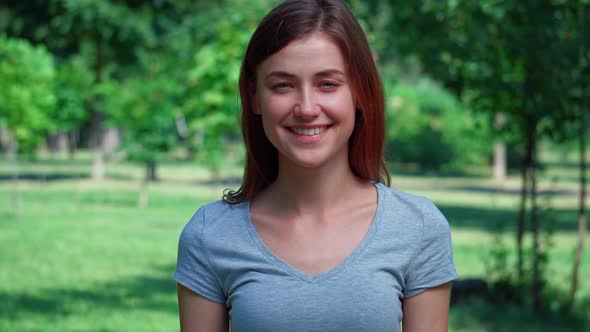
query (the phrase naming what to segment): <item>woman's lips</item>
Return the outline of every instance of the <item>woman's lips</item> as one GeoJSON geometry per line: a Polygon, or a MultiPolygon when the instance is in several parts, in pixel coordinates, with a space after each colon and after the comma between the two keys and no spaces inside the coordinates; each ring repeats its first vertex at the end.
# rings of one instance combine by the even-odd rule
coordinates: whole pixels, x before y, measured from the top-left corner
{"type": "Polygon", "coordinates": [[[320,125],[316,126],[296,126],[288,127],[289,132],[294,135],[298,142],[309,144],[310,143],[314,143],[319,141],[328,133],[328,129],[330,129],[331,125],[320,125]]]}
{"type": "Polygon", "coordinates": [[[291,127],[290,129],[298,135],[311,136],[317,135],[326,130],[328,126],[320,126],[316,127],[291,127]]]}

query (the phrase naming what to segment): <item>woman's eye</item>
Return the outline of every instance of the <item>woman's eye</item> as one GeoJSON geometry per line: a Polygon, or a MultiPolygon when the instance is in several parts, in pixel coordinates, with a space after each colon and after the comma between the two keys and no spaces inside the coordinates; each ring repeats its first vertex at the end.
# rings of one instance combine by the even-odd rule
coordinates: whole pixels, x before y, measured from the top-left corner
{"type": "Polygon", "coordinates": [[[328,81],[324,81],[326,82],[321,82],[320,86],[323,88],[332,89],[338,86],[338,84],[334,82],[328,81]]]}
{"type": "Polygon", "coordinates": [[[290,86],[290,84],[286,82],[281,82],[272,85],[272,89],[279,90],[284,90],[289,88],[290,86]]]}

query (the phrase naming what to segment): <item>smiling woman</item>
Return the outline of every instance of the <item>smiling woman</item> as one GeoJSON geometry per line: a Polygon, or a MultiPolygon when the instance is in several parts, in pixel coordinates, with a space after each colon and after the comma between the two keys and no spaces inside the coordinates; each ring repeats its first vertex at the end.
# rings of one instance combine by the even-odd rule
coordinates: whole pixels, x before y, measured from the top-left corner
{"type": "Polygon", "coordinates": [[[449,282],[457,276],[454,268],[449,226],[445,218],[429,200],[389,188],[389,175],[382,157],[384,137],[384,101],[381,83],[366,40],[360,26],[345,6],[337,0],[295,0],[282,3],[267,15],[254,33],[245,54],[240,79],[242,106],[242,126],[247,155],[244,177],[240,189],[226,193],[223,200],[201,207],[181,233],[175,277],[178,283],[181,328],[187,331],[227,331],[231,320],[231,331],[398,331],[403,320],[404,331],[446,331],[450,291],[449,282]]]}
{"type": "Polygon", "coordinates": [[[265,135],[278,151],[279,176],[291,163],[302,167],[332,167],[325,164],[331,163],[348,164],[348,142],[353,130],[355,118],[355,106],[351,89],[348,83],[346,65],[339,48],[326,33],[315,32],[290,43],[283,49],[269,57],[258,66],[256,77],[262,77],[255,83],[254,104],[254,113],[261,116],[265,135]]]}

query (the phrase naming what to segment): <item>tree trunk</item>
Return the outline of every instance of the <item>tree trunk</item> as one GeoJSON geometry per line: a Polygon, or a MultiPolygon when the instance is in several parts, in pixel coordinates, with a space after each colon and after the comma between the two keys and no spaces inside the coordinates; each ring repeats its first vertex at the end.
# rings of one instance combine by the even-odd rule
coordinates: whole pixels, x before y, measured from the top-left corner
{"type": "Polygon", "coordinates": [[[54,158],[63,155],[68,148],[68,138],[66,132],[58,132],[60,133],[50,134],[47,137],[47,145],[49,150],[54,158]]]}
{"type": "MultiPolygon", "coordinates": [[[[507,173],[506,148],[505,144],[499,137],[494,144],[493,167],[493,178],[500,181],[506,179],[507,173]]],[[[505,124],[505,116],[501,113],[495,114],[494,123],[494,129],[498,132],[502,130],[505,124]]]]}
{"type": "Polygon", "coordinates": [[[149,181],[145,178],[142,182],[139,195],[138,202],[138,207],[141,208],[145,208],[148,206],[149,200],[149,195],[148,191],[149,189],[149,181]]]}
{"type": "MultiPolygon", "coordinates": [[[[91,178],[96,181],[100,181],[104,180],[105,168],[105,161],[104,163],[105,153],[103,144],[104,136],[103,124],[104,120],[104,114],[100,108],[99,104],[100,104],[101,97],[97,95],[92,106],[91,131],[92,131],[91,138],[91,142],[95,149],[94,160],[91,174],[91,178]]],[[[100,84],[102,81],[103,59],[103,52],[102,41],[100,37],[96,37],[95,42],[96,59],[95,60],[95,84],[100,84]]]]}
{"type": "Polygon", "coordinates": [[[99,146],[95,148],[94,159],[91,176],[92,180],[101,182],[100,181],[104,180],[105,174],[105,160],[104,162],[105,157],[104,156],[105,154],[101,146],[99,146]]]}
{"type": "Polygon", "coordinates": [[[69,132],[68,133],[68,142],[67,147],[68,145],[68,151],[69,157],[72,161],[73,160],[75,156],[75,154],[77,150],[79,138],[79,129],[77,128],[69,132]]]}
{"type": "Polygon", "coordinates": [[[146,163],[146,181],[151,181],[153,182],[158,180],[157,173],[157,164],[155,160],[151,160],[146,163]]]}
{"type": "Polygon", "coordinates": [[[579,156],[580,182],[579,199],[578,222],[578,237],[572,275],[571,287],[568,301],[571,307],[575,299],[575,295],[579,285],[579,270],[583,253],[587,225],[585,199],[586,201],[586,184],[587,180],[586,173],[587,166],[586,145],[586,136],[587,116],[585,113],[585,108],[582,109],[579,126],[579,156]]]}
{"type": "Polygon", "coordinates": [[[517,264],[518,282],[521,286],[524,282],[523,253],[523,240],[525,231],[526,211],[526,203],[528,198],[527,195],[529,190],[530,176],[530,168],[527,166],[531,164],[532,157],[530,147],[527,145],[521,167],[521,198],[520,202],[517,232],[517,264]]]}
{"type": "Polygon", "coordinates": [[[541,255],[540,251],[539,226],[537,200],[536,166],[536,123],[534,123],[528,136],[527,149],[530,149],[530,152],[526,153],[532,155],[527,166],[529,175],[530,190],[531,198],[531,230],[533,238],[533,276],[531,291],[532,291],[533,307],[534,311],[537,312],[541,309],[542,303],[542,285],[540,263],[541,255]]]}
{"type": "Polygon", "coordinates": [[[0,124],[0,147],[4,153],[8,154],[10,153],[11,145],[11,136],[7,127],[1,123],[0,124]]]}
{"type": "Polygon", "coordinates": [[[51,153],[52,157],[56,157],[56,156],[59,152],[58,134],[50,134],[46,135],[46,143],[48,151],[51,153]]]}
{"type": "Polygon", "coordinates": [[[13,206],[13,211],[16,222],[21,220],[21,206],[20,183],[20,179],[18,161],[18,141],[13,137],[8,134],[9,138],[10,137],[8,145],[8,155],[10,162],[12,165],[12,169],[13,199],[12,198],[13,206]]]}
{"type": "Polygon", "coordinates": [[[139,188],[139,196],[137,200],[137,206],[141,209],[143,209],[147,207],[149,203],[149,191],[148,193],[150,181],[146,173],[146,177],[141,180],[141,184],[139,188]]]}
{"type": "Polygon", "coordinates": [[[58,142],[57,142],[59,154],[61,155],[65,155],[68,150],[68,136],[67,132],[62,132],[58,134],[58,142]]]}
{"type": "Polygon", "coordinates": [[[141,185],[138,201],[138,207],[143,208],[147,208],[149,201],[149,183],[158,180],[157,173],[157,164],[155,160],[151,160],[145,163],[146,169],[146,173],[141,185]]]}
{"type": "Polygon", "coordinates": [[[184,142],[189,136],[189,131],[186,119],[183,114],[179,114],[181,115],[176,116],[175,121],[178,137],[184,142]]]}
{"type": "Polygon", "coordinates": [[[496,180],[501,181],[506,179],[507,173],[506,150],[506,146],[504,142],[497,140],[494,145],[494,150],[493,173],[493,178],[496,180]]]}
{"type": "Polygon", "coordinates": [[[119,146],[121,142],[121,134],[119,128],[105,128],[104,132],[102,144],[105,155],[108,156],[112,155],[119,146]]]}

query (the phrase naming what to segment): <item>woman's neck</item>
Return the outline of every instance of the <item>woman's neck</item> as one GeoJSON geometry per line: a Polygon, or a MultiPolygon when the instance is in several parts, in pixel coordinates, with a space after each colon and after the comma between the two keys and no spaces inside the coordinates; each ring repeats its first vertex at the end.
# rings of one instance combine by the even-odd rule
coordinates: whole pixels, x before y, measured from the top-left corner
{"type": "Polygon", "coordinates": [[[327,215],[330,209],[349,204],[358,199],[360,192],[367,189],[367,181],[360,180],[352,171],[347,160],[335,160],[328,164],[313,168],[305,168],[286,161],[279,161],[279,171],[277,179],[265,192],[266,201],[272,204],[273,208],[291,215],[305,215],[309,214],[320,215],[327,215]]]}

